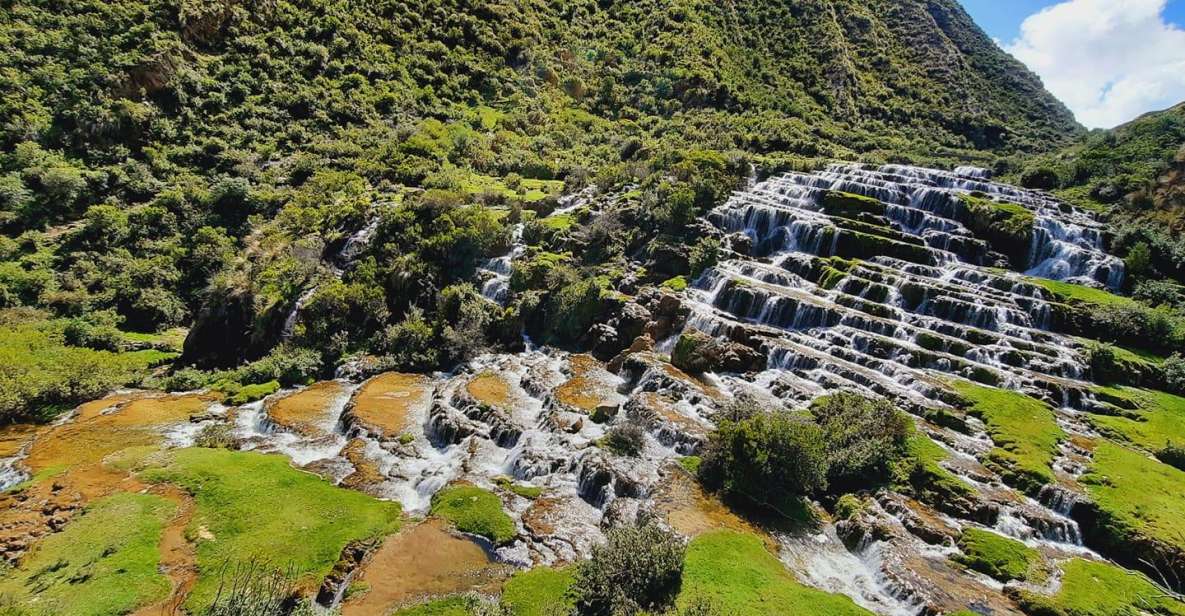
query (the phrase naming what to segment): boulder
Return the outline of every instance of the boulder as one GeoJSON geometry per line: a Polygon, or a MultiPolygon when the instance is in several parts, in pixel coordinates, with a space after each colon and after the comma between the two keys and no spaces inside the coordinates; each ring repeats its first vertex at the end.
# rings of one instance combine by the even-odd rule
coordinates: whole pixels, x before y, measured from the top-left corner
{"type": "Polygon", "coordinates": [[[702,332],[691,330],[682,334],[671,356],[672,365],[691,374],[699,374],[707,372],[734,372],[739,373],[760,371],[765,369],[766,357],[763,353],[737,342],[718,340],[702,332]]]}

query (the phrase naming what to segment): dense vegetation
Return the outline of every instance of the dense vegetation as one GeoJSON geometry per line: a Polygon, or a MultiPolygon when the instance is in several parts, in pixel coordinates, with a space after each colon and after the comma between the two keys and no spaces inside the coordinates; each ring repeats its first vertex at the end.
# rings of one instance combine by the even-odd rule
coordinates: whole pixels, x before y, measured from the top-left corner
{"type": "Polygon", "coordinates": [[[777,167],[824,159],[985,161],[993,154],[1029,152],[1066,142],[1080,129],[1025,68],[995,47],[954,2],[740,2],[529,3],[384,2],[350,5],[324,0],[246,5],[238,1],[132,0],[59,3],[31,0],[12,3],[0,18],[0,73],[5,76],[0,115],[0,306],[33,306],[67,318],[108,312],[124,330],[149,332],[195,322],[185,362],[223,368],[263,357],[281,341],[318,350],[326,368],[355,353],[372,354],[391,367],[445,365],[490,345],[513,345],[524,321],[545,341],[576,343],[627,271],[615,263],[623,255],[655,257],[654,283],[701,270],[712,246],[678,256],[696,214],[718,201],[749,172],[747,157],[777,167]],[[509,223],[539,217],[524,235],[540,248],[516,279],[516,302],[505,312],[474,300],[473,267],[506,246],[509,223]],[[591,181],[608,190],[632,183],[633,217],[614,220],[547,216],[562,185],[573,190],[591,181]],[[370,225],[374,236],[340,273],[347,238],[370,225]],[[571,257],[572,235],[582,239],[580,258],[571,257]]]}

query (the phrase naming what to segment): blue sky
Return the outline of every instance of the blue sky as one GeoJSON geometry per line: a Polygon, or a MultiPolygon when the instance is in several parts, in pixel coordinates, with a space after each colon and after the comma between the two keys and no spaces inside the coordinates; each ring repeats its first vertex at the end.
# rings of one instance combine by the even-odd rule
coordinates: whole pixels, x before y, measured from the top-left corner
{"type": "MultiPolygon", "coordinates": [[[[976,21],[989,35],[1006,43],[1013,41],[1020,34],[1020,26],[1024,19],[1044,8],[1058,3],[1057,0],[960,0],[966,9],[976,21]]],[[[1169,0],[1164,13],[1166,21],[1181,26],[1185,25],[1185,0],[1169,0]]],[[[1124,0],[1114,0],[1117,4],[1122,4],[1124,0]]]]}
{"type": "Polygon", "coordinates": [[[1092,128],[1109,128],[1128,121],[1145,112],[1163,109],[1185,100],[1185,0],[960,0],[972,16],[1006,51],[1025,63],[1042,78],[1047,88],[1066,104],[1083,124],[1092,128]]]}

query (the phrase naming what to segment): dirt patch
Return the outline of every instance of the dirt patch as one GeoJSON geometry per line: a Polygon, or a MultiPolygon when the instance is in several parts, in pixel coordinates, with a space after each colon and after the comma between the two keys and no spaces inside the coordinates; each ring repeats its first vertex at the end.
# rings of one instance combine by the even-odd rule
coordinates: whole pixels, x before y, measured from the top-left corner
{"type": "Polygon", "coordinates": [[[429,519],[388,538],[366,563],[361,574],[354,582],[355,588],[366,589],[362,593],[347,600],[342,607],[342,616],[384,616],[397,607],[419,602],[427,598],[483,589],[494,586],[514,572],[512,567],[492,563],[483,549],[471,541],[450,531],[446,522],[438,519],[429,519]]]}
{"type": "Polygon", "coordinates": [[[267,413],[270,420],[282,429],[311,438],[319,438],[328,435],[326,424],[332,422],[332,413],[334,405],[344,393],[344,388],[336,380],[317,383],[295,393],[269,402],[267,408],[267,413]]]}
{"type": "Polygon", "coordinates": [[[664,517],[674,530],[688,537],[693,537],[713,530],[726,529],[760,535],[769,545],[774,545],[771,539],[761,529],[744,519],[716,498],[706,493],[695,479],[680,468],[667,467],[665,479],[660,486],[654,502],[656,512],[664,517]]]}
{"type": "Polygon", "coordinates": [[[569,360],[570,378],[554,390],[554,398],[566,407],[585,412],[591,412],[601,406],[613,403],[616,391],[608,381],[609,374],[601,363],[590,355],[579,354],[571,356],[569,360]]]}
{"type": "Polygon", "coordinates": [[[366,441],[356,438],[348,442],[341,455],[349,461],[355,468],[354,472],[344,478],[341,482],[341,486],[365,492],[372,493],[371,489],[382,483],[386,478],[381,472],[377,463],[365,454],[366,441]]]}
{"type": "Polygon", "coordinates": [[[512,397],[510,385],[502,376],[493,372],[483,372],[466,384],[466,390],[471,397],[478,402],[497,408],[505,410],[511,410],[512,397]]]}
{"type": "Polygon", "coordinates": [[[161,428],[187,420],[191,415],[203,412],[209,405],[218,399],[212,395],[176,395],[164,396],[140,393],[116,395],[79,406],[76,418],[66,423],[48,428],[38,433],[24,462],[34,473],[53,468],[69,468],[85,464],[96,464],[108,455],[125,448],[156,444],[162,441],[161,428]]]}
{"type": "Polygon", "coordinates": [[[0,427],[0,458],[5,458],[17,455],[34,437],[40,427],[35,425],[27,424],[17,424],[0,427]]]}
{"type": "Polygon", "coordinates": [[[349,413],[355,423],[368,432],[380,438],[387,436],[392,437],[406,432],[411,421],[412,414],[418,409],[426,407],[430,401],[432,392],[431,380],[423,375],[396,373],[386,373],[371,379],[364,384],[355,396],[349,413]]]}
{"type": "Polygon", "coordinates": [[[159,546],[161,555],[160,570],[168,576],[172,585],[172,590],[168,597],[154,604],[139,609],[131,616],[170,616],[178,613],[189,592],[197,581],[198,573],[194,546],[186,538],[185,532],[192,518],[193,508],[193,500],[187,493],[171,485],[153,486],[151,491],[167,498],[177,505],[177,512],[163,532],[159,546]]]}

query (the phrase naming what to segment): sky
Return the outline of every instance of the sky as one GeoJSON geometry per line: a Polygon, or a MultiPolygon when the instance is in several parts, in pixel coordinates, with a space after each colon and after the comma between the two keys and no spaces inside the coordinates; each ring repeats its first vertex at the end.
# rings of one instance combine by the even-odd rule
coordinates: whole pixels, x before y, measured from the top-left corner
{"type": "Polygon", "coordinates": [[[1041,77],[1050,91],[1067,104],[1081,123],[1091,128],[1109,128],[1127,122],[1146,112],[1163,109],[1185,100],[1185,0],[960,0],[976,22],[1007,51],[1026,64],[1041,77]]]}

